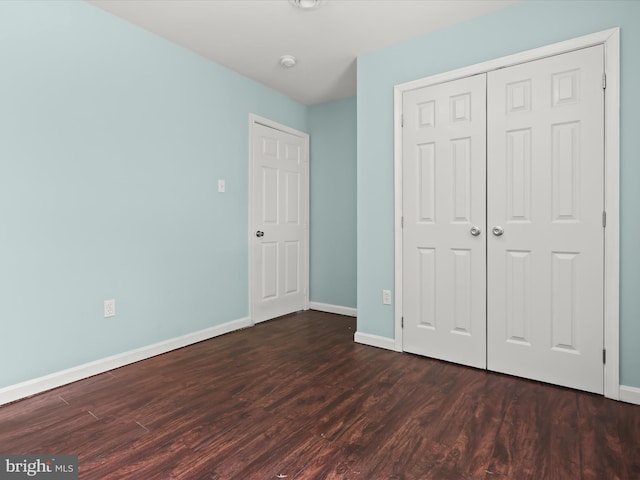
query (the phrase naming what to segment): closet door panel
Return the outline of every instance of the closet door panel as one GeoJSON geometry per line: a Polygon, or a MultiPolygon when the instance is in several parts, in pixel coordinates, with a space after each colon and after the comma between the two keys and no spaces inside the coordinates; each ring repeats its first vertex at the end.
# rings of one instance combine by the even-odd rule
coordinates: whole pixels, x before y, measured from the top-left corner
{"type": "Polygon", "coordinates": [[[486,249],[485,244],[486,200],[486,79],[485,74],[406,92],[403,99],[404,124],[403,131],[403,314],[404,320],[403,349],[409,352],[482,368],[486,368],[486,249]]]}
{"type": "Polygon", "coordinates": [[[487,238],[488,272],[488,312],[487,335],[488,369],[603,394],[603,279],[604,133],[603,46],[597,46],[490,72],[487,81],[488,119],[487,198],[488,228],[492,231],[487,238]]]}

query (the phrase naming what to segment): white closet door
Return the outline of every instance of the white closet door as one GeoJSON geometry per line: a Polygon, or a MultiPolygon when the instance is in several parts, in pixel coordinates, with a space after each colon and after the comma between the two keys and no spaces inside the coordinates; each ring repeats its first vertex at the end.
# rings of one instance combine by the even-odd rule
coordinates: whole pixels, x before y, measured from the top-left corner
{"type": "Polygon", "coordinates": [[[403,97],[403,214],[404,218],[403,241],[403,350],[431,357],[482,368],[486,367],[486,253],[485,244],[486,200],[485,183],[486,159],[486,75],[476,76],[406,92],[403,97]]]}
{"type": "Polygon", "coordinates": [[[488,229],[502,229],[488,234],[488,369],[603,394],[603,211],[604,133],[603,46],[596,46],[488,73],[488,229]]]}

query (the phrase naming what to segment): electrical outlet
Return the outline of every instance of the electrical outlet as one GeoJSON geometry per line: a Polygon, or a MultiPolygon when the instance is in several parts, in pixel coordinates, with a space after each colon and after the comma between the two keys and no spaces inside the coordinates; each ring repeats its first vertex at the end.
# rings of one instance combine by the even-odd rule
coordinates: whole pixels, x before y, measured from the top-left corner
{"type": "Polygon", "coordinates": [[[218,182],[218,192],[221,193],[225,193],[226,189],[226,183],[224,179],[219,179],[218,182]]]}
{"type": "Polygon", "coordinates": [[[382,292],[383,304],[386,305],[391,305],[391,291],[389,290],[383,290],[382,292]]]}
{"type": "Polygon", "coordinates": [[[115,315],[115,299],[111,299],[109,300],[105,300],[104,303],[104,318],[116,316],[115,315]]]}

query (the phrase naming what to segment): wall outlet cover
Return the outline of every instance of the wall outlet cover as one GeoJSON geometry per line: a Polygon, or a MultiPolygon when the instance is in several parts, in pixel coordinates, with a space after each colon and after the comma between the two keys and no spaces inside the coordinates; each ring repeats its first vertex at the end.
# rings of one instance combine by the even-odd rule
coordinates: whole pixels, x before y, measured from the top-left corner
{"type": "Polygon", "coordinates": [[[391,305],[391,291],[389,290],[383,290],[382,295],[383,293],[383,304],[386,305],[391,305]]]}
{"type": "Polygon", "coordinates": [[[115,299],[111,299],[109,300],[105,300],[104,303],[104,318],[116,316],[115,315],[115,299]]]}

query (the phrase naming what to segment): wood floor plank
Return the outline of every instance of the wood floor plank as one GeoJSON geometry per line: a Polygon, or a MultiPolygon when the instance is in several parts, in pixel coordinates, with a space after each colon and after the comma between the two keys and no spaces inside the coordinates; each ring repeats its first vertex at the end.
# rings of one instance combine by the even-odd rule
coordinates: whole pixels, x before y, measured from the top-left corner
{"type": "Polygon", "coordinates": [[[411,355],[354,344],[355,318],[317,312],[305,312],[270,321],[108,372],[0,408],[0,453],[78,453],[81,479],[264,480],[282,478],[289,480],[574,480],[640,479],[640,407],[609,400],[603,397],[411,355]]]}
{"type": "Polygon", "coordinates": [[[544,408],[546,391],[542,390],[538,391],[531,385],[523,383],[517,389],[510,400],[499,432],[496,438],[492,459],[488,470],[508,478],[534,479],[543,478],[541,473],[545,468],[550,452],[550,425],[547,419],[547,412],[544,408]]]}
{"type": "MultiPolygon", "coordinates": [[[[615,403],[594,395],[577,395],[579,422],[579,438],[581,453],[581,467],[583,478],[590,479],[610,478],[614,480],[629,478],[640,478],[640,476],[632,474],[629,468],[639,456],[637,450],[634,454],[625,450],[633,445],[637,446],[639,442],[634,436],[640,428],[640,425],[636,425],[634,434],[626,436],[619,428],[627,423],[623,420],[631,410],[627,408],[619,408],[623,405],[615,403]],[[623,457],[626,461],[615,465],[623,457]]],[[[630,418],[636,417],[635,412],[630,418]]]]}

